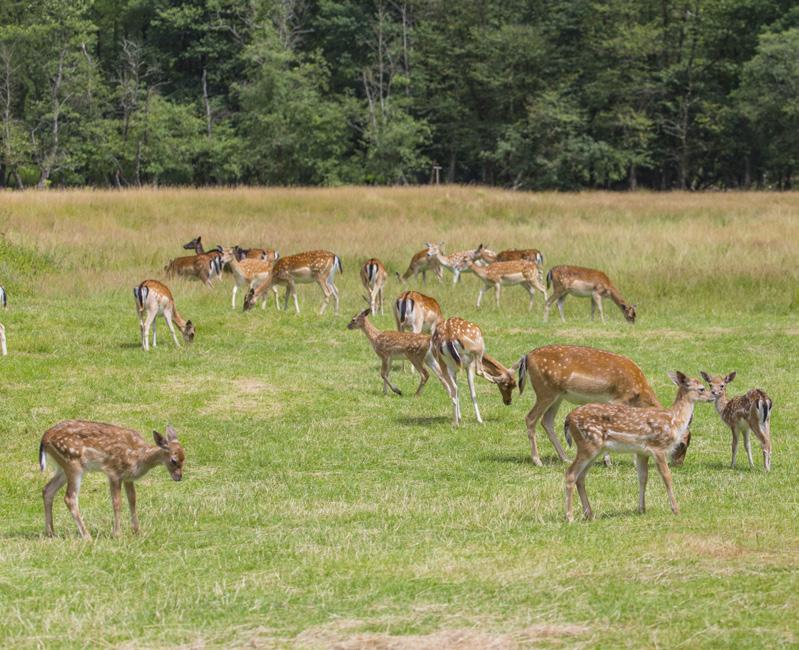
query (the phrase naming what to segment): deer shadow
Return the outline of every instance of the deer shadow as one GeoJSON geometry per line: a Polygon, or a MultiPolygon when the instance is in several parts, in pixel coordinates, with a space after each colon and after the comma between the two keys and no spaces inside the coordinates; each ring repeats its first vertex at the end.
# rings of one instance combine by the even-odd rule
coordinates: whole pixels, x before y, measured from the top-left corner
{"type": "Polygon", "coordinates": [[[451,418],[441,415],[443,416],[402,416],[396,419],[396,422],[401,425],[409,427],[426,426],[450,422],[451,418]]]}

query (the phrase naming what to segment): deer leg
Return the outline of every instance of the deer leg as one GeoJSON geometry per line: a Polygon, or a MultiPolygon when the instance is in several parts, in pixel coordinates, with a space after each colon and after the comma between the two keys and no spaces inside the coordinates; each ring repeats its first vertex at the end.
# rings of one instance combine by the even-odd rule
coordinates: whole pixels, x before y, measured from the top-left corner
{"type": "MultiPolygon", "coordinates": [[[[422,270],[421,272],[422,278],[422,285],[425,286],[426,284],[426,270],[422,270]]],[[[418,282],[418,272],[414,272],[414,283],[418,282]]]]}
{"type": "Polygon", "coordinates": [[[750,429],[748,426],[743,428],[743,432],[744,445],[748,460],[750,469],[754,469],[754,466],[751,448],[750,429]]]}
{"type": "Polygon", "coordinates": [[[320,315],[324,313],[329,303],[332,292],[330,288],[325,281],[320,278],[317,278],[317,282],[319,285],[323,293],[323,300],[319,312],[320,315]]]}
{"type": "Polygon", "coordinates": [[[456,268],[452,268],[453,274],[453,286],[454,286],[458,283],[460,276],[460,271],[456,268]]]}
{"type": "Polygon", "coordinates": [[[387,387],[391,388],[392,391],[398,395],[402,394],[398,388],[391,384],[389,377],[390,370],[391,364],[391,357],[383,357],[381,367],[381,376],[384,382],[384,395],[387,394],[387,387]]]}
{"type": "MultiPolygon", "coordinates": [[[[334,313],[338,316],[339,310],[339,294],[338,290],[333,281],[332,273],[328,278],[327,282],[328,286],[332,293],[334,300],[334,313]]],[[[372,312],[376,314],[376,310],[373,307],[372,312]]],[[[371,296],[374,301],[374,293],[372,293],[371,296]]]]}
{"type": "MultiPolygon", "coordinates": [[[[565,501],[566,519],[568,523],[573,523],[573,509],[572,505],[574,488],[578,477],[581,476],[593,460],[590,456],[578,449],[577,456],[565,473],[565,501]]],[[[584,481],[583,483],[583,492],[584,490],[584,481]]]]}
{"type": "Polygon", "coordinates": [[[565,318],[563,306],[565,300],[565,296],[562,296],[558,298],[557,303],[558,308],[562,322],[566,323],[565,322],[565,318]]]}
{"type": "Polygon", "coordinates": [[[420,396],[425,385],[429,378],[429,374],[427,370],[424,366],[424,362],[422,358],[414,357],[407,357],[411,362],[412,366],[416,368],[420,375],[420,383],[415,393],[416,397],[420,396]]]}
{"type": "Polygon", "coordinates": [[[480,289],[478,294],[476,307],[479,309],[481,304],[482,299],[484,294],[487,289],[487,285],[483,285],[480,289]]]}
{"type": "Polygon", "coordinates": [[[604,325],[605,321],[602,303],[602,295],[598,293],[594,293],[594,300],[598,309],[601,321],[604,325]]]}
{"type": "Polygon", "coordinates": [[[7,356],[7,343],[4,326],[0,323],[0,353],[3,356],[7,356]]]}
{"type": "Polygon", "coordinates": [[[639,489],[639,499],[638,510],[639,514],[644,514],[645,510],[645,495],[648,476],[648,456],[644,454],[635,454],[634,459],[638,477],[639,489]]]}
{"type": "Polygon", "coordinates": [[[560,443],[554,428],[554,420],[562,400],[559,399],[545,410],[542,420],[542,424],[551,442],[554,447],[559,458],[562,462],[566,462],[568,459],[560,443]]]}
{"type": "Polygon", "coordinates": [[[446,374],[442,373],[442,375],[447,377],[446,383],[451,400],[453,404],[454,416],[454,422],[455,426],[459,426],[461,420],[461,416],[459,398],[459,394],[457,382],[457,374],[455,369],[445,362],[445,366],[446,374]]]}
{"type": "Polygon", "coordinates": [[[235,309],[236,303],[236,297],[238,289],[238,282],[234,280],[234,283],[232,291],[232,299],[231,301],[232,309],[235,309]]]}
{"type": "Polygon", "coordinates": [[[67,507],[71,513],[81,536],[85,539],[90,540],[91,536],[88,532],[82,519],[79,509],[79,495],[81,480],[81,474],[76,474],[67,478],[67,487],[64,499],[67,507]]]}
{"type": "Polygon", "coordinates": [[[534,305],[535,291],[533,287],[530,283],[524,283],[523,286],[528,292],[530,296],[530,300],[528,306],[528,311],[531,311],[534,305]]]}
{"type": "Polygon", "coordinates": [[[591,297],[591,312],[590,310],[591,316],[591,320],[592,322],[595,318],[596,302],[596,300],[593,294],[591,297]]]}
{"type": "Polygon", "coordinates": [[[45,515],[45,532],[47,536],[54,536],[52,508],[53,510],[53,502],[56,494],[64,485],[67,481],[66,475],[59,465],[54,476],[45,486],[43,490],[43,496],[45,515]]]}
{"type": "Polygon", "coordinates": [[[500,303],[501,285],[502,284],[498,282],[495,286],[495,296],[496,308],[499,309],[500,303]]]}
{"type": "Polygon", "coordinates": [[[556,292],[552,292],[554,293],[545,301],[544,310],[544,322],[548,322],[549,312],[552,306],[557,301],[557,296],[556,292]]]}
{"type": "Polygon", "coordinates": [[[671,472],[665,457],[662,453],[655,453],[654,458],[658,470],[663,480],[667,493],[672,511],[675,515],[679,513],[679,507],[673,493],[671,472]]]}
{"type": "Polygon", "coordinates": [[[292,285],[289,283],[287,284],[286,285],[286,292],[284,297],[284,301],[283,310],[287,312],[289,302],[291,295],[291,289],[292,285]]]}
{"type": "Polygon", "coordinates": [[[474,383],[474,379],[475,373],[474,364],[471,363],[467,365],[467,381],[471,398],[478,423],[483,423],[479,409],[476,394],[474,383]]]}
{"type": "Polygon", "coordinates": [[[732,425],[731,429],[732,433],[732,452],[731,469],[734,469],[735,467],[737,453],[738,441],[738,431],[736,427],[732,425]]]}
{"type": "Polygon", "coordinates": [[[152,321],[152,345],[154,348],[157,347],[157,314],[155,315],[152,321]]]}
{"type": "Polygon", "coordinates": [[[557,397],[553,396],[544,396],[537,394],[535,403],[533,407],[526,416],[525,420],[527,427],[527,432],[531,447],[531,454],[532,462],[538,466],[543,466],[538,451],[536,436],[536,426],[538,421],[549,407],[556,401],[557,397]]]}
{"type": "Polygon", "coordinates": [[[131,523],[132,529],[134,533],[139,533],[139,523],[136,511],[136,496],[134,482],[125,482],[124,485],[127,499],[130,511],[131,523]]]}
{"type": "Polygon", "coordinates": [[[583,510],[584,518],[590,521],[594,519],[594,515],[590,505],[585,487],[585,478],[590,467],[590,462],[577,477],[576,482],[577,489],[579,494],[583,510]]]}
{"type": "Polygon", "coordinates": [[[121,486],[119,481],[109,477],[109,486],[112,505],[114,518],[113,529],[113,536],[115,537],[119,536],[120,530],[120,518],[121,496],[121,486]]]}
{"type": "Polygon", "coordinates": [[[152,324],[153,326],[155,319],[155,314],[151,312],[148,312],[145,317],[142,326],[142,346],[145,351],[149,351],[149,342],[150,330],[152,324]]]}
{"type": "Polygon", "coordinates": [[[165,320],[173,338],[175,345],[179,348],[181,347],[175,332],[174,326],[172,322],[172,316],[171,311],[167,309],[164,312],[164,316],[165,320]]]}

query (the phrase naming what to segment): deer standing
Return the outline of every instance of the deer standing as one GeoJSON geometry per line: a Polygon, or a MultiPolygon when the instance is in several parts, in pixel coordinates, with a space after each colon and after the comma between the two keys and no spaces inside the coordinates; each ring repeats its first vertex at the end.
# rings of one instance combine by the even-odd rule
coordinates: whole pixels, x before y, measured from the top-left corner
{"type": "Polygon", "coordinates": [[[498,252],[498,253],[484,247],[481,252],[481,259],[488,263],[508,261],[525,260],[536,263],[539,268],[543,268],[544,262],[544,256],[538,249],[508,249],[498,252]]]}
{"type": "Polygon", "coordinates": [[[548,320],[549,311],[552,305],[557,303],[562,322],[565,322],[563,304],[567,295],[591,298],[591,318],[594,318],[595,309],[599,310],[601,321],[605,322],[602,304],[603,297],[609,297],[620,309],[628,322],[634,323],[636,318],[636,307],[626,301],[605,273],[594,269],[572,266],[556,266],[551,269],[547,275],[547,287],[552,286],[553,290],[545,305],[544,320],[548,320]]]}
{"type": "MultiPolygon", "coordinates": [[[[7,343],[4,325],[0,323],[0,353],[3,356],[7,356],[7,343]]],[[[3,309],[7,309],[7,295],[6,291],[4,287],[0,286],[0,305],[3,309]]]]}
{"type": "Polygon", "coordinates": [[[770,472],[772,451],[770,421],[773,404],[766,392],[756,388],[749,390],[746,394],[731,398],[727,395],[726,386],[736,377],[736,371],[724,376],[711,376],[701,371],[702,378],[709,384],[711,393],[715,401],[715,407],[722,421],[732,430],[732,453],[731,468],[735,468],[739,433],[743,434],[745,448],[750,468],[754,468],[749,432],[753,432],[760,442],[763,453],[765,471],[770,472]]]}
{"type": "Polygon", "coordinates": [[[501,289],[503,285],[507,286],[520,285],[529,293],[530,297],[528,309],[532,309],[536,290],[540,291],[546,301],[547,291],[541,280],[539,268],[536,263],[525,260],[515,260],[517,261],[495,262],[485,266],[480,266],[472,262],[469,263],[469,267],[477,277],[483,281],[483,285],[480,289],[477,300],[477,306],[479,310],[484,293],[493,286],[495,294],[496,306],[499,307],[501,289]]]}
{"type": "Polygon", "coordinates": [[[443,321],[443,317],[439,303],[433,298],[415,291],[404,291],[396,300],[394,304],[394,313],[396,325],[399,331],[409,330],[415,333],[426,331],[433,333],[439,323],[443,321]]]}
{"type": "Polygon", "coordinates": [[[174,481],[181,481],[185,455],[174,429],[168,425],[165,436],[153,431],[155,446],[147,444],[137,431],[110,424],[80,420],[67,420],[59,423],[47,430],[42,437],[39,449],[40,471],[45,471],[47,455],[56,463],[56,473],[43,489],[46,535],[54,536],[52,511],[53,501],[57,492],[66,484],[65,502],[76,523],[80,535],[87,540],[91,539],[79,511],[79,493],[84,472],[101,471],[108,477],[114,516],[113,535],[117,536],[120,531],[121,486],[124,485],[130,511],[133,533],[139,532],[134,482],[157,465],[164,465],[174,481]]]}
{"type": "Polygon", "coordinates": [[[183,335],[184,339],[188,344],[193,341],[195,334],[195,327],[191,321],[183,319],[177,311],[172,294],[167,286],[156,280],[146,280],[139,285],[133,288],[135,302],[140,323],[141,341],[144,351],[149,351],[149,332],[152,325],[153,339],[153,348],[157,345],[155,321],[158,315],[162,314],[171,333],[176,346],[181,347],[174,330],[173,319],[183,335]]]}
{"type": "Polygon", "coordinates": [[[513,373],[493,358],[488,358],[485,354],[485,345],[481,330],[476,324],[457,317],[452,317],[440,323],[436,328],[431,340],[431,348],[442,371],[440,377],[452,401],[454,413],[454,423],[457,427],[462,419],[460,406],[457,379],[458,369],[465,368],[470,395],[478,422],[483,423],[477,401],[474,383],[475,373],[498,386],[505,404],[510,405],[512,398],[512,391],[516,384],[513,373]]]}
{"type": "Polygon", "coordinates": [[[426,248],[414,254],[407,269],[401,277],[397,272],[397,277],[400,282],[407,281],[413,275],[415,282],[419,273],[422,275],[422,283],[426,285],[426,272],[431,269],[440,283],[443,278],[443,271],[441,266],[435,258],[428,255],[430,244],[426,244],[426,248]]]}
{"type": "Polygon", "coordinates": [[[190,278],[197,278],[210,288],[213,279],[221,276],[222,268],[233,256],[229,253],[221,253],[217,250],[212,252],[176,258],[170,261],[165,270],[168,277],[180,276],[190,278]]]}
{"type": "Polygon", "coordinates": [[[249,310],[255,303],[258,297],[276,285],[286,286],[284,309],[288,309],[289,298],[293,297],[296,313],[300,314],[296,289],[297,284],[316,282],[322,290],[324,297],[319,313],[323,314],[333,296],[335,303],[335,314],[339,312],[339,293],[334,281],[336,271],[343,272],[341,261],[338,255],[328,251],[320,250],[314,250],[280,258],[273,264],[272,273],[267,281],[249,290],[245,299],[244,306],[245,311],[249,310]]]}
{"type": "Polygon", "coordinates": [[[577,450],[576,457],[565,474],[566,521],[573,522],[572,502],[575,483],[579,493],[585,518],[592,519],[593,515],[585,488],[585,476],[595,458],[605,450],[634,454],[639,484],[639,514],[645,512],[645,494],[648,475],[648,460],[652,457],[664,482],[673,514],[679,514],[679,508],[673,493],[671,474],[666,457],[675,451],[680,444],[684,444],[696,402],[712,401],[713,397],[700,381],[687,377],[678,370],[668,375],[678,387],[676,399],[670,408],[638,408],[622,404],[587,404],[572,411],[565,420],[565,437],[570,446],[573,440],[577,450]]]}
{"type": "Polygon", "coordinates": [[[427,255],[432,258],[436,259],[440,265],[452,271],[453,275],[453,285],[457,284],[460,278],[461,273],[471,270],[468,263],[475,261],[480,258],[481,252],[483,247],[481,243],[476,249],[457,252],[449,255],[443,255],[441,248],[444,242],[437,244],[427,243],[428,248],[427,255]]]}
{"type": "MultiPolygon", "coordinates": [[[[232,308],[235,309],[236,305],[236,295],[240,287],[247,286],[248,290],[261,283],[268,281],[273,268],[273,263],[261,258],[249,258],[245,257],[240,260],[233,253],[228,264],[234,278],[234,282],[231,301],[232,308]]],[[[264,294],[263,298],[262,307],[265,308],[268,296],[264,294]]],[[[273,287],[275,294],[275,300],[277,305],[277,288],[273,287]]]]}
{"type": "Polygon", "coordinates": [[[384,265],[378,258],[371,258],[365,262],[360,271],[360,275],[361,281],[368,293],[371,312],[376,314],[378,307],[382,315],[384,312],[384,288],[388,275],[384,265]]]}

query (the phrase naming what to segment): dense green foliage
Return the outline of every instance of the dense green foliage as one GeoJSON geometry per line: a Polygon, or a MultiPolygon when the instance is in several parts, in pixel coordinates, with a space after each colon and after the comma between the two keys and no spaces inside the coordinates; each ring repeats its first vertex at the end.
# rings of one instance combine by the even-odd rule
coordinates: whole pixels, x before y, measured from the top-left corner
{"type": "Polygon", "coordinates": [[[8,186],[48,185],[417,183],[430,181],[433,165],[440,165],[443,180],[537,189],[628,188],[790,187],[799,154],[799,5],[792,0],[551,0],[313,0],[6,0],[0,6],[0,182],[8,186]]]}

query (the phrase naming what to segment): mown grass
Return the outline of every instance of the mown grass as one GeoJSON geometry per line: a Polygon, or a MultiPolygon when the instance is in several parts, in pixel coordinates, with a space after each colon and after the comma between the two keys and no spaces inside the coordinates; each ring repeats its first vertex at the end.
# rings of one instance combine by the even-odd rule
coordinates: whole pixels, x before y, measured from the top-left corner
{"type": "MultiPolygon", "coordinates": [[[[0,361],[6,467],[0,478],[0,644],[11,647],[160,647],[164,646],[349,647],[706,646],[792,647],[799,633],[799,555],[796,427],[799,195],[735,194],[528,194],[450,187],[429,189],[256,190],[29,193],[0,195],[0,282],[9,288],[10,309],[1,315],[8,332],[10,355],[0,361]],[[635,515],[637,482],[629,457],[591,471],[586,483],[598,520],[569,526],[563,522],[563,472],[544,434],[538,435],[546,466],[531,466],[523,419],[533,400],[527,393],[505,408],[492,385],[477,386],[486,425],[477,426],[467,397],[463,402],[466,425],[454,430],[448,400],[433,379],[421,398],[382,396],[376,361],[362,334],[344,329],[362,303],[356,265],[374,254],[399,271],[425,240],[445,240],[448,250],[475,245],[540,247],[550,264],[573,263],[605,268],[638,307],[640,322],[631,328],[609,304],[607,326],[588,321],[588,301],[566,300],[568,322],[541,323],[541,301],[529,315],[520,289],[503,291],[503,308],[474,309],[478,283],[467,275],[460,286],[428,284],[446,311],[480,323],[490,352],[508,364],[533,347],[553,342],[587,343],[626,354],[638,361],[665,403],[674,396],[665,371],[739,371],[733,389],[762,386],[775,402],[773,471],[766,476],[758,449],[753,472],[740,453],[737,470],[729,470],[729,435],[709,405],[697,408],[687,463],[674,474],[681,515],[671,516],[659,477],[651,471],[647,515],[635,515]],[[192,349],[174,350],[162,322],[158,350],[141,352],[130,287],[153,276],[197,233],[209,244],[274,245],[285,254],[319,246],[336,251],[344,260],[341,315],[316,316],[321,293],[311,285],[300,289],[302,314],[229,310],[230,280],[210,291],[193,282],[172,282],[179,310],[199,325],[192,349]],[[141,482],[138,496],[143,535],[111,538],[111,508],[102,474],[85,479],[80,504],[95,542],[82,543],[60,498],[56,503],[56,539],[44,539],[41,490],[46,480],[36,465],[37,442],[45,428],[69,416],[113,421],[147,432],[173,422],[188,454],[184,483],[175,484],[158,468],[141,482]]],[[[395,379],[409,396],[417,376],[396,370],[395,379]]],[[[391,328],[389,314],[376,322],[391,328]]]]}

